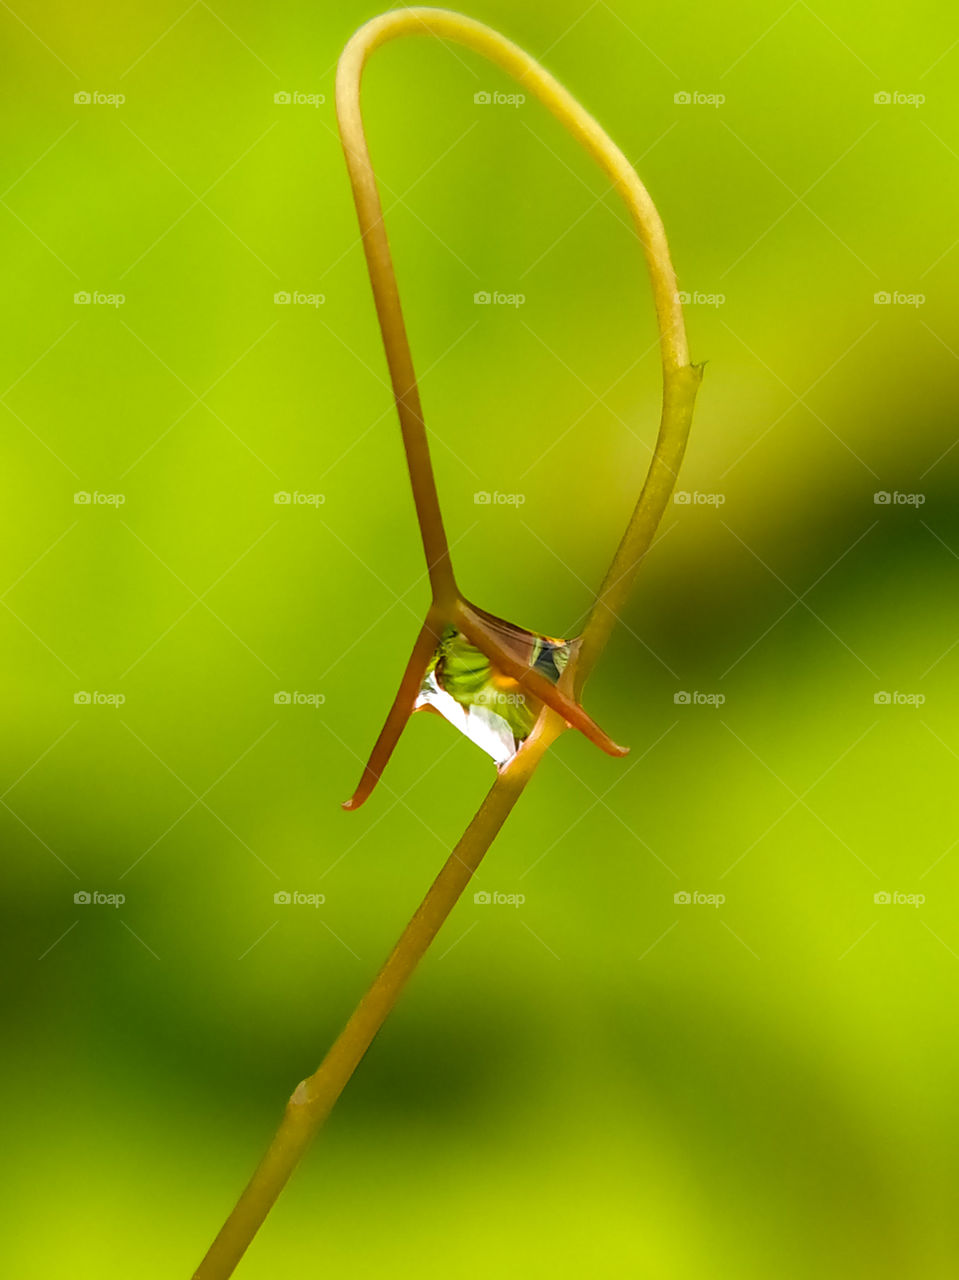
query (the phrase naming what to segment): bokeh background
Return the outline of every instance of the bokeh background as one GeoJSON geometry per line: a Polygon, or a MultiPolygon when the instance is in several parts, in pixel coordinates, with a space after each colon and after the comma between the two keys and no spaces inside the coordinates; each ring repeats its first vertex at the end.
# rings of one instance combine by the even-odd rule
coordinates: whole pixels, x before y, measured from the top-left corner
{"type": "MultiPolygon", "coordinates": [[[[552,751],[478,876],[476,892],[524,896],[519,906],[464,899],[241,1268],[242,1276],[647,1277],[943,1277],[954,1274],[959,860],[957,848],[957,228],[959,23],[951,5],[774,4],[477,3],[470,9],[545,60],[633,158],[663,213],[684,293],[693,358],[708,362],[685,471],[629,610],[586,692],[589,709],[633,754],[617,763],[570,734],[552,751]]],[[[135,8],[21,0],[3,7],[3,320],[2,759],[6,1276],[188,1276],[262,1152],[287,1096],[329,1045],[491,782],[492,764],[439,718],[416,717],[367,808],[341,812],[384,715],[427,601],[420,546],[331,104],[335,58],[371,6],[184,1],[135,8]],[[321,907],[274,902],[282,892],[324,895],[321,907]],[[276,504],[277,491],[324,498],[276,504]],[[122,906],[74,898],[123,894],[122,906]]],[[[574,635],[637,495],[659,414],[656,333],[640,251],[608,184],[538,105],[473,101],[517,88],[467,52],[424,39],[388,46],[370,63],[364,101],[460,580],[475,601],[551,635],[574,635]],[[473,302],[480,292],[524,296],[521,304],[473,302]]]]}

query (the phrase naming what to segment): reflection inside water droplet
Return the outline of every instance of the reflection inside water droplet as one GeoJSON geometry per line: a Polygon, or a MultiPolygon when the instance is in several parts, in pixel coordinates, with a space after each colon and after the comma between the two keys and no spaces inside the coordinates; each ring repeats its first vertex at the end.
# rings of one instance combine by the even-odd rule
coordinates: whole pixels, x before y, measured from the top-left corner
{"type": "MultiPolygon", "coordinates": [[[[540,701],[525,691],[520,682],[499,672],[485,655],[454,627],[448,625],[436,650],[415,703],[414,710],[431,709],[440,714],[491,757],[500,768],[512,759],[533,728],[542,706],[540,701]]],[[[487,622],[495,625],[523,661],[553,683],[557,683],[569,659],[572,643],[534,634],[485,614],[487,622]]]]}

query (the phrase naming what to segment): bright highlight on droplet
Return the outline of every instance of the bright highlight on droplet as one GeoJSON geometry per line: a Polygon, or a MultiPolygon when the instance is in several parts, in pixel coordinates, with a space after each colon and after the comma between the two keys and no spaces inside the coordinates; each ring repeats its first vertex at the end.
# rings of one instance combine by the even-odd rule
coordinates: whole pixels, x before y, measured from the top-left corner
{"type": "MultiPolygon", "coordinates": [[[[440,714],[502,767],[512,759],[530,733],[542,708],[542,703],[523,689],[521,682],[502,674],[493,667],[486,655],[472,645],[460,631],[448,625],[435,652],[414,705],[414,710],[431,709],[440,714]]],[[[507,630],[513,643],[521,645],[529,666],[556,684],[570,656],[571,643],[537,635],[498,620],[499,627],[507,630]]]]}

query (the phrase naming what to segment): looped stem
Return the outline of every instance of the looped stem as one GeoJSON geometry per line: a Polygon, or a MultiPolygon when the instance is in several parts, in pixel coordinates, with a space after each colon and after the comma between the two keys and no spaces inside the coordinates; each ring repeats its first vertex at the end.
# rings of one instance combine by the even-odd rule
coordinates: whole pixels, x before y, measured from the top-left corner
{"type": "MultiPolygon", "coordinates": [[[[452,615],[463,602],[456,587],[432,471],[424,422],[377,190],[358,105],[362,70],[371,50],[401,35],[425,34],[453,40],[489,58],[528,87],[600,164],[630,209],[648,265],[659,328],[664,381],[663,411],[653,459],[635,509],[583,631],[557,687],[565,703],[576,696],[604,646],[669,499],[684,450],[701,369],[689,366],[684,326],[664,230],[652,200],[625,157],[596,122],[553,77],[513,43],[482,24],[446,10],[417,8],[389,12],[365,25],[350,41],[341,57],[337,78],[337,111],[395,395],[433,592],[433,605],[406,675],[434,635],[438,618],[452,615]]],[[[232,1273],[309,1144],[321,1126],[425,952],[459,898],[549,745],[567,726],[563,716],[547,705],[520,750],[505,766],[388,959],[318,1070],[294,1091],[271,1146],[198,1269],[193,1280],[226,1280],[232,1273]]],[[[406,678],[394,710],[400,715],[413,683],[406,678]]],[[[379,753],[388,755],[388,734],[379,753]]]]}
{"type": "Polygon", "coordinates": [[[409,34],[449,39],[485,56],[528,88],[595,160],[624,201],[632,217],[648,268],[659,330],[664,383],[663,417],[649,473],[628,529],[615,556],[590,619],[596,635],[584,641],[578,689],[606,641],[615,615],[629,594],[637,566],[650,543],[678,473],[701,371],[690,367],[683,315],[663,224],[650,195],[629,161],[599,124],[553,76],[516,44],[482,23],[445,9],[418,7],[388,12],[368,22],[350,39],[339,61],[336,83],[337,115],[393,387],[435,602],[449,607],[457,595],[431,462],[421,404],[375,176],[362,119],[360,93],[363,71],[371,52],[392,40],[409,34]]]}

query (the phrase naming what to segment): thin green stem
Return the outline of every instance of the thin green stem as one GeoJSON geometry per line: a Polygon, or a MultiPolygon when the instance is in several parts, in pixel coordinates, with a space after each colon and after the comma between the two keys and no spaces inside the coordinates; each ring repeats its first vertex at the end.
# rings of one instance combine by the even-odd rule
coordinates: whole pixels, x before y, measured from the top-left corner
{"type": "MultiPolygon", "coordinates": [[[[574,698],[604,647],[668,501],[684,451],[701,370],[689,365],[683,317],[663,226],[651,198],[622,152],[558,81],[517,46],[485,25],[444,9],[414,8],[389,12],[366,24],[349,42],[339,63],[336,91],[337,113],[396,402],[437,614],[452,614],[459,600],[430,459],[424,420],[375,178],[360,112],[360,84],[367,57],[378,46],[403,35],[426,35],[453,40],[491,60],[533,92],[601,167],[629,207],[647,263],[659,329],[663,374],[663,411],[652,463],[636,507],[558,688],[574,698]]],[[[533,731],[497,779],[377,977],[316,1072],[294,1090],[272,1144],[194,1276],[194,1280],[227,1280],[314,1136],[319,1130],[418,964],[464,890],[550,744],[568,725],[562,716],[545,706],[533,731]]],[[[401,686],[396,715],[403,710],[408,692],[401,686]]]]}
{"type": "Polygon", "coordinates": [[[416,381],[378,190],[362,119],[360,93],[363,70],[372,51],[400,36],[427,35],[453,40],[485,56],[529,89],[598,163],[629,210],[646,259],[658,324],[663,374],[663,411],[653,459],[635,510],[599,592],[581,639],[573,690],[578,695],[603,648],[632,589],[641,559],[648,549],[670,497],[685,449],[702,368],[690,365],[681,304],[663,223],[647,190],[621,149],[561,84],[521,48],[484,24],[447,10],[422,7],[389,12],[369,22],[349,41],[339,63],[336,90],[337,114],[395,394],[435,600],[445,604],[456,595],[416,381]]]}
{"type": "Polygon", "coordinates": [[[223,1280],[231,1275],[311,1141],[321,1127],[399,997],[405,985],[461,895],[530,778],[556,730],[544,724],[536,728],[522,750],[500,774],[400,938],[390,956],[315,1073],[296,1086],[271,1145],[194,1276],[194,1280],[223,1280]]]}
{"type": "Polygon", "coordinates": [[[702,379],[702,366],[689,366],[672,369],[664,366],[662,414],[659,433],[650,467],[634,511],[602,584],[583,631],[575,659],[572,692],[577,697],[606,644],[633,587],[643,557],[649,549],[673,490],[685,450],[697,392],[702,379]]]}

